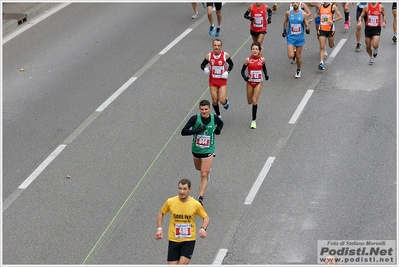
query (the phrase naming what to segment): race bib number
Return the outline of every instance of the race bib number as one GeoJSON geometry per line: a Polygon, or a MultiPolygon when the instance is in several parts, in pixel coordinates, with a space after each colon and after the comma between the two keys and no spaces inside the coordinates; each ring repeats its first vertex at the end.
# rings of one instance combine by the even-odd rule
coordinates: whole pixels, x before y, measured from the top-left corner
{"type": "Polygon", "coordinates": [[[222,76],[223,71],[224,73],[224,67],[222,66],[213,66],[212,69],[212,73],[213,77],[217,78],[221,78],[222,76]]]}
{"type": "Polygon", "coordinates": [[[300,34],[302,32],[301,28],[301,24],[292,24],[291,27],[291,33],[294,34],[300,34]]]}
{"type": "Polygon", "coordinates": [[[175,227],[175,237],[178,238],[186,238],[191,237],[191,224],[176,224],[175,227]]]}
{"type": "Polygon", "coordinates": [[[261,82],[262,80],[262,71],[258,70],[252,70],[250,73],[250,81],[255,82],[261,82]]]}
{"type": "Polygon", "coordinates": [[[196,140],[196,146],[202,148],[209,148],[210,144],[210,141],[211,137],[206,135],[197,135],[196,140]]]}
{"type": "Polygon", "coordinates": [[[330,15],[322,14],[320,17],[320,24],[323,25],[329,25],[330,17],[330,15]]]}
{"type": "Polygon", "coordinates": [[[370,15],[367,16],[368,24],[368,25],[374,27],[378,26],[378,16],[370,15]]]}
{"type": "Polygon", "coordinates": [[[263,26],[263,17],[254,17],[254,27],[258,27],[262,28],[263,26]]]}

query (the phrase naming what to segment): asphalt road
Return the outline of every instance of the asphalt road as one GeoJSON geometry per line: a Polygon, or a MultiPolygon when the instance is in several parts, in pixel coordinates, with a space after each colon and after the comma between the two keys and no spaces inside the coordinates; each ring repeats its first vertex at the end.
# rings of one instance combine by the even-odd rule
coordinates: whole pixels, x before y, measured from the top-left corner
{"type": "MultiPolygon", "coordinates": [[[[179,132],[190,116],[198,112],[198,100],[210,99],[206,75],[198,68],[215,38],[208,35],[209,24],[204,11],[199,3],[200,19],[191,20],[192,7],[189,3],[73,3],[3,44],[3,264],[166,264],[167,240],[155,241],[156,216],[166,198],[177,194],[177,182],[184,177],[193,180],[193,197],[198,195],[199,173],[194,169],[190,149],[191,138],[181,136],[179,132]],[[176,39],[175,45],[168,47],[176,39]]],[[[395,240],[397,229],[396,127],[397,47],[392,41],[392,18],[390,4],[385,3],[389,26],[382,30],[379,53],[373,66],[369,66],[364,44],[361,52],[355,52],[355,25],[344,31],[342,21],[337,23],[335,56],[330,48],[324,73],[318,70],[318,46],[313,24],[304,47],[301,79],[294,79],[295,68],[287,57],[285,40],[281,36],[285,4],[274,14],[263,45],[270,79],[264,83],[258,111],[257,130],[250,129],[251,107],[246,103],[245,84],[240,74],[241,65],[250,52],[249,22],[242,17],[249,3],[228,3],[223,6],[222,32],[223,49],[231,55],[235,65],[228,82],[229,111],[221,110],[225,126],[217,140],[217,149],[210,182],[205,198],[205,206],[211,220],[207,238],[198,240],[191,264],[211,264],[218,261],[218,252],[225,251],[222,264],[317,264],[317,240],[395,240]],[[270,167],[252,201],[245,203],[255,182],[265,167],[270,167]]],[[[355,15],[355,6],[351,6],[351,14],[355,15]]]]}

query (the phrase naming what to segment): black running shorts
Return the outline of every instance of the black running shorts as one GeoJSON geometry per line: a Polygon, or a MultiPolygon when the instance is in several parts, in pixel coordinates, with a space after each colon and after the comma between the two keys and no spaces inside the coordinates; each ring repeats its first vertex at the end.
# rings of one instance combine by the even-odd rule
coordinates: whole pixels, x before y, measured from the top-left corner
{"type": "Polygon", "coordinates": [[[191,241],[177,242],[170,241],[169,240],[167,261],[177,261],[179,260],[181,256],[183,256],[191,260],[192,255],[194,251],[195,243],[195,241],[191,241]]]}

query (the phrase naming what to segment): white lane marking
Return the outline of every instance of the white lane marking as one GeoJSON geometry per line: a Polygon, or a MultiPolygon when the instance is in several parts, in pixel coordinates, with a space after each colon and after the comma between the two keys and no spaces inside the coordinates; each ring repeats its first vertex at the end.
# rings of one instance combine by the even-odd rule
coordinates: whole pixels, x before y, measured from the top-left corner
{"type": "Polygon", "coordinates": [[[330,63],[333,59],[338,53],[344,44],[347,40],[348,39],[341,39],[337,46],[334,49],[331,53],[327,61],[326,62],[326,63],[330,63]]]}
{"type": "Polygon", "coordinates": [[[17,189],[3,202],[2,207],[2,211],[4,212],[16,199],[24,190],[22,189],[17,189]]]}
{"type": "Polygon", "coordinates": [[[162,55],[164,54],[169,50],[175,45],[189,33],[194,29],[191,28],[189,28],[179,36],[166,47],[158,54],[162,55]]]}
{"type": "Polygon", "coordinates": [[[213,265],[222,265],[222,263],[227,253],[228,249],[220,249],[213,263],[213,265]]]}
{"type": "Polygon", "coordinates": [[[102,111],[125,90],[138,78],[136,77],[132,77],[123,85],[102,104],[96,109],[97,112],[101,112],[102,111]]]}
{"type": "Polygon", "coordinates": [[[258,176],[249,193],[244,203],[246,205],[247,205],[251,204],[256,194],[264,180],[267,174],[271,167],[271,166],[275,159],[275,157],[269,157],[266,162],[258,176]]]}
{"type": "Polygon", "coordinates": [[[299,116],[307,103],[311,96],[314,91],[314,90],[309,89],[306,93],[302,100],[298,106],[296,110],[291,118],[289,122],[291,124],[295,124],[299,116]]]}
{"type": "Polygon", "coordinates": [[[40,173],[58,156],[58,154],[62,152],[62,150],[67,146],[63,144],[61,144],[46,158],[30,176],[17,188],[22,189],[26,189],[33,180],[35,180],[40,173]]]}
{"type": "MultiPolygon", "coordinates": [[[[194,29],[193,28],[189,28],[178,37],[170,44],[163,50],[158,54],[157,54],[148,62],[132,77],[113,94],[102,104],[97,108],[94,113],[73,132],[65,141],[70,143],[93,121],[99,115],[98,112],[101,112],[114,100],[135,81],[138,77],[152,66],[156,61],[179,41],[183,38],[190,32],[194,29]]],[[[20,194],[20,191],[16,195],[17,190],[22,190],[26,189],[37,177],[55,158],[66,146],[66,144],[61,144],[45,161],[41,163],[37,169],[26,179],[10,197],[6,199],[6,208],[3,207],[3,213],[20,194]]],[[[44,19],[72,3],[67,3],[53,9],[45,15],[37,17],[35,21],[39,21],[44,19]]],[[[12,34],[3,40],[3,44],[10,40],[27,29],[35,25],[36,24],[30,24],[30,25],[12,34]]]]}
{"type": "Polygon", "coordinates": [[[53,14],[57,12],[63,8],[71,4],[71,2],[69,3],[65,3],[58,5],[60,6],[51,7],[47,12],[42,15],[37,16],[34,20],[30,21],[22,26],[22,27],[16,30],[4,37],[3,42],[3,44],[7,43],[7,42],[23,32],[36,24],[41,21],[53,14]]]}
{"type": "Polygon", "coordinates": [[[64,140],[63,144],[69,145],[76,137],[80,135],[81,132],[85,129],[96,119],[99,114],[102,114],[99,112],[94,112],[77,128],[76,128],[74,132],[64,140]]]}

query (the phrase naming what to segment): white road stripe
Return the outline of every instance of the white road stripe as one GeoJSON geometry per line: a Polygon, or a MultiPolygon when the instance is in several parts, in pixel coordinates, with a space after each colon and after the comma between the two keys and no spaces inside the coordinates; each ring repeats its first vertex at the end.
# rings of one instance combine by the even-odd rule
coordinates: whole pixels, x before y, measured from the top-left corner
{"type": "Polygon", "coordinates": [[[314,91],[314,90],[309,89],[306,93],[302,100],[298,106],[296,110],[291,118],[289,122],[291,124],[295,124],[299,116],[307,103],[311,96],[314,91]]]}
{"type": "Polygon", "coordinates": [[[9,34],[5,37],[3,39],[3,45],[15,37],[44,19],[48,17],[57,12],[63,8],[71,4],[71,2],[67,3],[64,3],[57,6],[51,8],[45,13],[34,18],[34,20],[30,21],[27,23],[23,24],[14,31],[9,34]]]}
{"type": "Polygon", "coordinates": [[[220,249],[213,263],[213,265],[222,265],[222,263],[228,251],[228,249],[220,249]]]}
{"type": "Polygon", "coordinates": [[[125,90],[138,78],[136,77],[132,77],[123,85],[113,94],[101,105],[96,110],[97,112],[101,112],[102,111],[125,90]]]}
{"type": "Polygon", "coordinates": [[[63,144],[61,144],[46,158],[30,176],[19,186],[19,189],[26,189],[33,180],[35,180],[40,173],[58,156],[58,154],[62,152],[62,150],[67,146],[63,144]]]}
{"type": "Polygon", "coordinates": [[[327,61],[331,58],[330,62],[331,61],[332,61],[334,57],[338,54],[339,51],[347,40],[348,39],[341,39],[339,43],[338,43],[330,55],[328,60],[327,61]]]}
{"type": "Polygon", "coordinates": [[[179,36],[166,47],[158,54],[162,55],[164,54],[169,50],[182,39],[189,33],[194,29],[191,28],[189,28],[179,36]]]}
{"type": "MultiPolygon", "coordinates": [[[[158,54],[157,54],[148,62],[132,77],[113,94],[102,104],[98,107],[92,115],[81,125],[65,140],[68,144],[74,140],[99,114],[96,113],[101,112],[132,84],[139,76],[147,70],[164,54],[169,50],[189,33],[193,30],[193,28],[189,28],[178,37],[170,44],[158,54]]],[[[3,207],[3,213],[20,194],[22,190],[26,189],[37,177],[52,161],[66,146],[66,144],[61,144],[44,162],[40,164],[38,168],[30,175],[6,201],[6,208],[3,207]],[[13,194],[17,192],[19,194],[13,194]]],[[[67,3],[53,9],[45,15],[39,17],[34,21],[39,21],[44,19],[58,11],[64,7],[68,6],[71,3],[67,3]]],[[[3,40],[3,44],[4,44],[13,38],[27,29],[33,26],[35,24],[31,24],[21,31],[17,31],[9,36],[3,40]]]]}
{"type": "Polygon", "coordinates": [[[271,166],[275,159],[275,157],[269,157],[266,162],[264,166],[258,176],[247,197],[244,203],[246,205],[247,205],[251,204],[256,194],[264,180],[271,166]]]}

